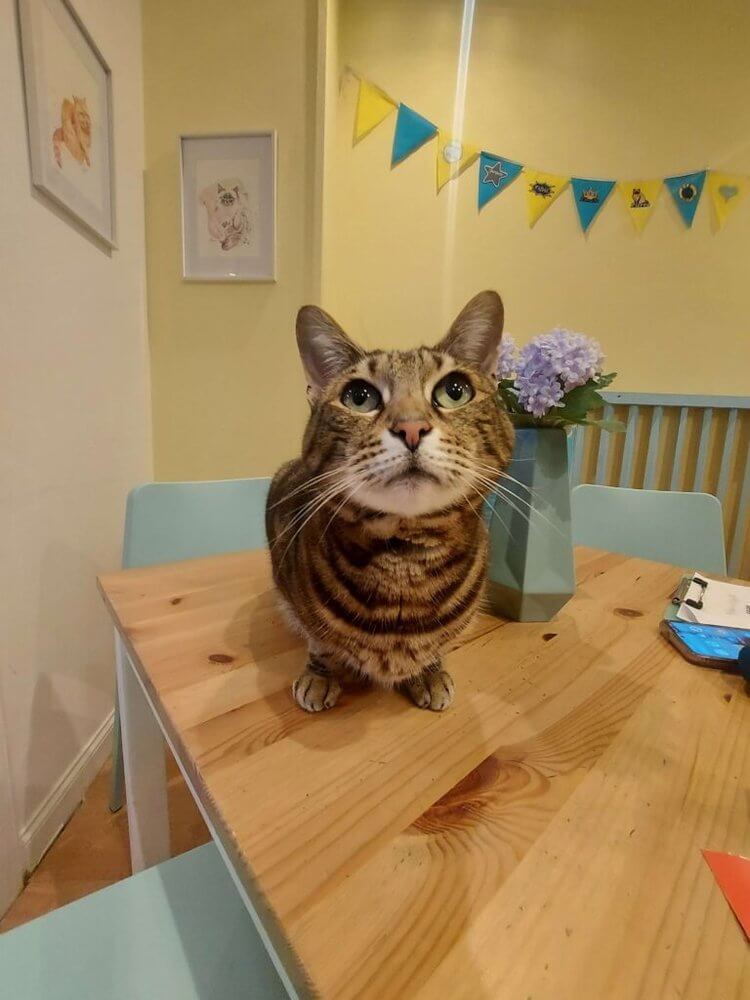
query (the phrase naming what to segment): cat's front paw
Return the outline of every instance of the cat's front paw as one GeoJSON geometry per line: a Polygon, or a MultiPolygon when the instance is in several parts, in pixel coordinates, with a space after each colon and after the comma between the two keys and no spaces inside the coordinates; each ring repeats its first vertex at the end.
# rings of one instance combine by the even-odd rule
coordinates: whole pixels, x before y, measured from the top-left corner
{"type": "Polygon", "coordinates": [[[306,711],[311,712],[317,712],[331,708],[336,704],[341,693],[341,686],[338,680],[334,677],[319,674],[306,670],[297,678],[292,687],[292,693],[298,705],[306,711]]]}
{"type": "Polygon", "coordinates": [[[441,712],[448,708],[452,703],[455,689],[453,679],[447,671],[441,670],[425,673],[407,682],[406,689],[411,699],[417,707],[434,711],[441,712]]]}

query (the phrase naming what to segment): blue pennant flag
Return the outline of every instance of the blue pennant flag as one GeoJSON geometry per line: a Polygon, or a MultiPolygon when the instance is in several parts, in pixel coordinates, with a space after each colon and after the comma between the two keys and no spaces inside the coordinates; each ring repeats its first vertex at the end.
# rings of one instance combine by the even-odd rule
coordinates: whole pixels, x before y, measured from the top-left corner
{"type": "Polygon", "coordinates": [[[520,173],[523,169],[522,165],[487,152],[482,151],[480,157],[478,183],[478,209],[480,210],[491,200],[505,189],[520,173]]]}
{"type": "Polygon", "coordinates": [[[607,180],[597,180],[577,178],[571,178],[573,196],[583,231],[586,232],[613,189],[615,182],[607,180]]]}
{"type": "Polygon", "coordinates": [[[687,227],[691,227],[703,189],[707,171],[702,171],[668,178],[664,180],[687,227]]]}
{"type": "Polygon", "coordinates": [[[399,104],[398,113],[393,143],[391,165],[395,166],[430,139],[437,133],[437,127],[429,121],[404,104],[399,104]]]}

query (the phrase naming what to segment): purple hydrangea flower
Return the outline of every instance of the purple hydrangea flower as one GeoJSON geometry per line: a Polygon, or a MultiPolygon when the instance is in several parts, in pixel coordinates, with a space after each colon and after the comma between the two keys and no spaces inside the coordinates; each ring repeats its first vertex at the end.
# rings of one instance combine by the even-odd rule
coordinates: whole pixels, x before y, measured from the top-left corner
{"type": "Polygon", "coordinates": [[[518,351],[516,343],[513,337],[506,333],[502,337],[496,371],[496,376],[497,380],[508,379],[512,378],[515,373],[518,361],[518,351]]]}
{"type": "Polygon", "coordinates": [[[598,343],[591,338],[559,328],[548,333],[539,335],[522,348],[519,354],[515,384],[520,404],[535,417],[542,418],[554,407],[564,405],[561,401],[566,393],[601,374],[604,356],[598,343]]]}

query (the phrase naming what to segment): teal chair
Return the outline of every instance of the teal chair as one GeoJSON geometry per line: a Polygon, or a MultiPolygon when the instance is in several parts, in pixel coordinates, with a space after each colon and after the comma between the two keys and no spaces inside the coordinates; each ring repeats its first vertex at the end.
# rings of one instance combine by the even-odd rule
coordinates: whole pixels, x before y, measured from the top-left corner
{"type": "Polygon", "coordinates": [[[288,996],[224,864],[212,843],[153,867],[0,936],[0,995],[13,1000],[186,1000],[279,1000],[288,996]]]}
{"type": "Polygon", "coordinates": [[[574,543],[662,562],[710,573],[727,574],[722,511],[721,504],[715,496],[702,493],[659,491],[583,484],[572,490],[572,527],[574,543]]]}
{"type": "MultiPolygon", "coordinates": [[[[265,505],[270,482],[269,478],[250,478],[234,480],[152,483],[135,488],[129,494],[126,507],[122,563],[124,569],[151,565],[262,547],[266,546],[265,523],[265,505]]],[[[123,805],[123,764],[118,712],[116,705],[113,744],[113,764],[110,809],[115,813],[123,805]]]]}

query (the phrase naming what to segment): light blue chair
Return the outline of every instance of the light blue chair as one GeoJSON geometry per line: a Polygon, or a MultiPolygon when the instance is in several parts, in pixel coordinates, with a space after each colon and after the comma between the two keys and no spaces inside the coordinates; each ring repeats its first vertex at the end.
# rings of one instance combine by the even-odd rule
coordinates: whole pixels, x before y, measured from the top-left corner
{"type": "MultiPolygon", "coordinates": [[[[235,480],[152,483],[135,488],[129,494],[126,507],[122,564],[125,569],[264,547],[266,543],[265,526],[265,507],[270,478],[249,478],[235,480]]],[[[123,805],[123,764],[118,712],[116,705],[113,744],[113,764],[110,809],[115,813],[123,805]]]]}
{"type": "Polygon", "coordinates": [[[179,1000],[279,1000],[288,996],[224,864],[212,843],[153,867],[0,936],[0,995],[11,1000],[179,1000]]]}
{"type": "Polygon", "coordinates": [[[650,490],[583,484],[572,490],[572,527],[574,544],[589,546],[711,573],[726,574],[726,561],[722,509],[717,498],[709,494],[650,490]]]}

